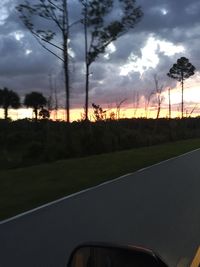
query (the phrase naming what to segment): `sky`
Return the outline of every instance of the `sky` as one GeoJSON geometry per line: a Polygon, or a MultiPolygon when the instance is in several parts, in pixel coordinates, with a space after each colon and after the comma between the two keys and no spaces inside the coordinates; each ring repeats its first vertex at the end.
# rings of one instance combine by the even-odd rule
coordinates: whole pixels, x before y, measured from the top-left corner
{"type": "MultiPolygon", "coordinates": [[[[168,99],[168,87],[172,88],[171,95],[172,105],[177,112],[180,108],[181,96],[179,83],[165,75],[180,56],[187,57],[196,68],[196,72],[194,76],[186,81],[184,94],[185,108],[189,114],[194,107],[198,109],[198,103],[200,103],[200,62],[199,58],[200,22],[200,0],[136,0],[137,5],[141,6],[144,16],[135,28],[111,44],[107,49],[105,54],[100,56],[91,66],[89,102],[101,105],[106,109],[112,109],[124,99],[123,108],[133,108],[137,106],[139,96],[140,107],[145,105],[155,88],[154,76],[157,75],[159,86],[163,88],[163,107],[167,107],[168,99]]],[[[47,98],[50,94],[52,87],[57,89],[59,106],[63,108],[65,95],[64,91],[62,65],[60,61],[41,47],[22,23],[15,8],[23,0],[1,0],[0,9],[0,88],[7,87],[19,93],[22,99],[26,93],[34,91],[42,92],[47,98]]],[[[84,59],[83,30],[82,25],[75,25],[71,30],[70,46],[72,59],[70,64],[71,74],[71,108],[80,109],[84,107],[84,59]]],[[[80,15],[80,5],[78,0],[69,0],[70,21],[75,21],[80,15]]]]}

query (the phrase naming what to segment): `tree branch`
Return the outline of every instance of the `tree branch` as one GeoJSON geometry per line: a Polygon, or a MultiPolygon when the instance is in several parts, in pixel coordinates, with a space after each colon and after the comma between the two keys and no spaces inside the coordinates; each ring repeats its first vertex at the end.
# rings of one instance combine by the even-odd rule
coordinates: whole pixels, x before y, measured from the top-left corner
{"type": "Polygon", "coordinates": [[[34,31],[32,30],[30,30],[32,34],[38,38],[42,41],[47,43],[52,46],[62,51],[64,50],[59,46],[49,41],[42,37],[34,31]]]}
{"type": "Polygon", "coordinates": [[[39,40],[42,40],[38,38],[40,37],[37,37],[37,36],[33,34],[34,37],[41,46],[49,52],[55,56],[60,60],[63,62],[64,62],[63,58],[62,58],[48,48],[39,40]]]}
{"type": "Polygon", "coordinates": [[[50,0],[48,0],[49,3],[57,9],[61,11],[62,12],[64,12],[64,10],[60,7],[54,3],[50,0]]]}
{"type": "Polygon", "coordinates": [[[50,17],[50,20],[53,20],[61,31],[63,31],[63,28],[62,28],[58,18],[53,8],[49,8],[51,9],[49,10],[46,5],[44,5],[44,7],[48,13],[50,17]]]}
{"type": "Polygon", "coordinates": [[[70,28],[75,25],[82,22],[82,19],[75,21],[69,25],[69,29],[70,28]]]}

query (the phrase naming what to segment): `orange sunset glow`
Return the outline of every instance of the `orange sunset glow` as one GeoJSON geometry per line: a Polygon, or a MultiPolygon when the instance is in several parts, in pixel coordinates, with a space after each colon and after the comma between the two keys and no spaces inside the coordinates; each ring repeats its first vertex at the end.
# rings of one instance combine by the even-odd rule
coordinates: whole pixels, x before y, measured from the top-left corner
{"type": "MultiPolygon", "coordinates": [[[[192,117],[199,116],[200,112],[200,74],[196,73],[194,77],[189,79],[185,81],[184,86],[184,108],[186,117],[190,116],[192,117]]],[[[157,105],[154,101],[150,101],[147,108],[145,103],[146,99],[142,96],[140,96],[138,106],[137,108],[135,103],[131,103],[130,99],[123,103],[121,107],[119,117],[122,118],[156,118],[157,112],[157,105]]],[[[181,90],[181,85],[177,82],[177,86],[171,89],[171,114],[172,118],[180,117],[181,90]]],[[[28,118],[34,118],[33,110],[30,108],[21,108],[16,110],[14,109],[9,109],[9,117],[13,120],[28,118]]],[[[166,87],[162,93],[163,100],[161,105],[160,118],[167,118],[169,115],[169,102],[168,87],[166,87]]],[[[71,121],[78,121],[82,119],[84,112],[83,108],[72,108],[70,112],[71,117],[71,121]]],[[[50,119],[55,120],[59,120],[64,121],[66,118],[65,114],[65,110],[60,108],[56,111],[52,110],[50,114],[50,119]]],[[[103,103],[98,103],[106,112],[105,119],[110,119],[110,114],[114,112],[117,117],[116,103],[113,103],[111,108],[107,105],[103,103]]],[[[94,121],[94,115],[93,110],[91,107],[89,110],[89,117],[91,121],[94,121]]],[[[0,109],[0,118],[4,118],[4,113],[3,109],[0,109]]]]}
{"type": "MultiPolygon", "coordinates": [[[[125,104],[121,107],[119,117],[122,118],[156,118],[157,112],[157,107],[156,103],[150,103],[148,107],[145,108],[145,104],[142,96],[138,107],[130,107],[134,105],[129,104],[125,104]]],[[[195,82],[194,87],[185,87],[184,93],[185,105],[184,103],[185,117],[190,116],[192,117],[199,116],[200,112],[200,90],[199,86],[195,82]]],[[[171,118],[181,117],[180,108],[181,90],[179,87],[171,89],[171,118]]],[[[21,108],[17,110],[13,109],[9,109],[9,117],[13,120],[22,119],[26,118],[33,119],[34,117],[33,110],[31,109],[21,108]]],[[[160,118],[165,118],[169,117],[168,100],[168,89],[162,93],[163,101],[161,105],[160,118]]],[[[57,111],[53,110],[50,113],[50,119],[55,120],[65,121],[65,109],[58,109],[57,111]]],[[[70,112],[71,117],[71,121],[78,121],[82,119],[84,112],[83,108],[78,108],[76,109],[71,109],[70,112]]],[[[102,106],[106,112],[105,119],[109,119],[111,113],[117,114],[116,108],[114,108],[115,104],[113,104],[113,108],[108,108],[104,103],[102,106]]],[[[94,122],[94,115],[93,110],[91,107],[89,110],[89,119],[94,122]]],[[[0,109],[0,118],[4,118],[4,113],[3,109],[0,109]]]]}

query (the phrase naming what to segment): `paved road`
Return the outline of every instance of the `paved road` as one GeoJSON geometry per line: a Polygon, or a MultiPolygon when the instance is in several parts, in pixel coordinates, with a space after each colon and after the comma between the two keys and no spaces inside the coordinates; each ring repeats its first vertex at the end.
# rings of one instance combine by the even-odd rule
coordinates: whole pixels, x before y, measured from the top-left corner
{"type": "Polygon", "coordinates": [[[23,267],[65,267],[71,249],[81,242],[90,241],[104,241],[119,242],[145,246],[158,252],[171,266],[175,266],[179,260],[185,258],[186,263],[190,261],[200,243],[200,149],[189,154],[162,163],[101,186],[74,196],[56,204],[49,206],[6,223],[0,224],[0,267],[18,266],[23,267]]]}

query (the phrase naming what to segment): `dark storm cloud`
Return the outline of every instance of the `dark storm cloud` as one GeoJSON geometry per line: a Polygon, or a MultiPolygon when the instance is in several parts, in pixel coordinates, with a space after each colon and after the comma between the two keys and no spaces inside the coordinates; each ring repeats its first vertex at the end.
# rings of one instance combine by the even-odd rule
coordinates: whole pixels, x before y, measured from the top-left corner
{"type": "MultiPolygon", "coordinates": [[[[199,0],[137,0],[138,5],[141,5],[144,15],[140,23],[131,31],[119,39],[114,43],[115,47],[115,51],[111,51],[108,57],[100,56],[96,62],[91,65],[91,83],[90,90],[91,98],[90,103],[94,101],[100,104],[113,102],[124,97],[131,99],[134,91],[139,91],[145,95],[145,92],[152,89],[154,85],[153,80],[153,75],[157,73],[162,84],[171,86],[176,83],[168,78],[166,74],[173,63],[181,56],[189,57],[192,63],[196,66],[198,71],[200,67],[199,63],[200,13],[200,4],[199,0]],[[185,53],[178,53],[172,56],[167,55],[158,48],[156,52],[159,58],[159,61],[156,67],[147,69],[142,75],[138,72],[130,72],[128,76],[120,76],[120,68],[127,63],[132,52],[138,58],[142,57],[141,50],[146,44],[150,36],[160,40],[170,42],[176,45],[182,45],[185,49],[185,53]]],[[[60,93],[61,103],[63,102],[63,82],[61,62],[42,48],[24,26],[20,20],[14,7],[24,1],[20,0],[4,0],[2,3],[2,10],[7,11],[7,18],[4,19],[4,24],[0,23],[0,87],[7,86],[18,91],[22,95],[33,90],[44,91],[48,96],[49,90],[49,74],[57,81],[58,89],[60,93]],[[19,41],[15,38],[18,33],[19,41]]],[[[71,40],[70,44],[72,48],[74,56],[70,66],[71,72],[72,104],[77,107],[84,105],[84,66],[83,25],[77,24],[71,28],[71,40]]],[[[71,0],[69,9],[71,22],[77,21],[80,17],[81,8],[78,0],[71,0]]],[[[111,16],[114,17],[117,11],[117,7],[111,16]]],[[[150,49],[149,54],[154,53],[150,49]]]]}
{"type": "Polygon", "coordinates": [[[162,31],[164,28],[185,27],[191,27],[192,23],[198,22],[198,20],[200,9],[199,0],[193,0],[189,1],[187,0],[179,1],[181,0],[175,1],[171,0],[165,1],[167,0],[150,1],[142,0],[138,0],[138,3],[142,6],[145,16],[144,16],[142,24],[140,24],[139,28],[145,30],[149,30],[153,31],[160,30],[162,31]],[[167,15],[163,15],[163,11],[167,11],[167,15]],[[195,10],[195,12],[191,12],[191,10],[195,10]]]}

